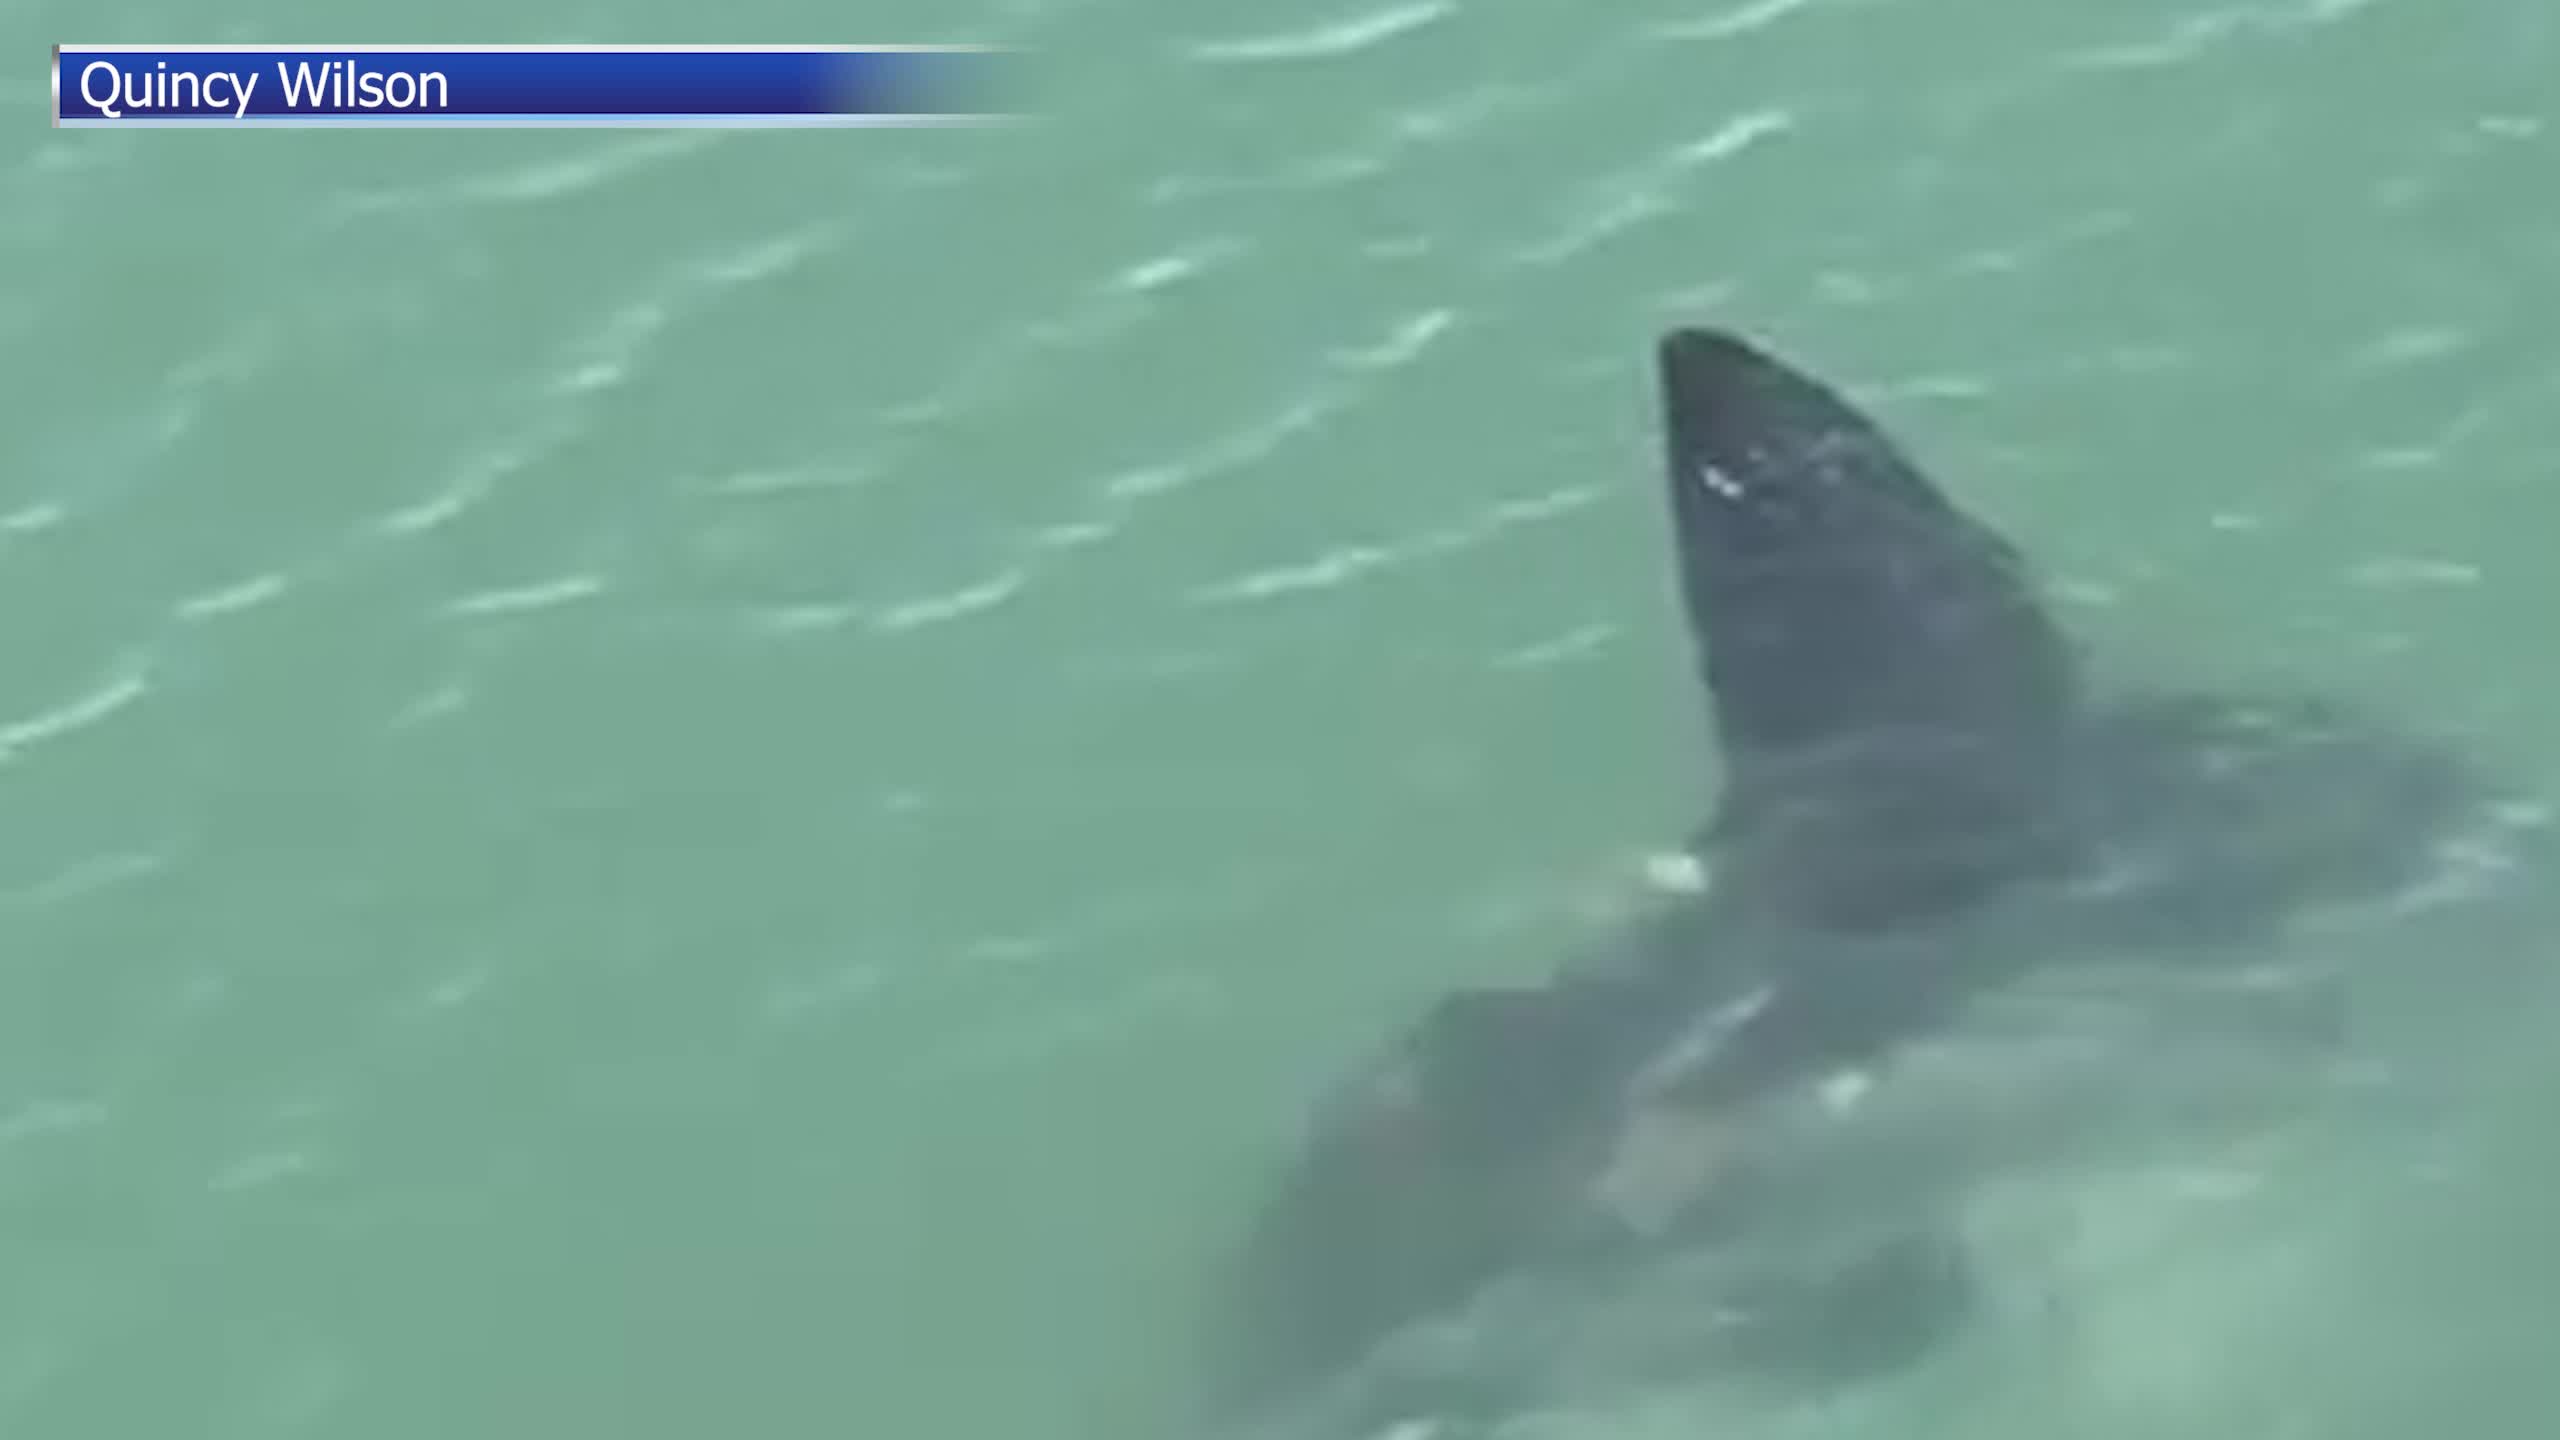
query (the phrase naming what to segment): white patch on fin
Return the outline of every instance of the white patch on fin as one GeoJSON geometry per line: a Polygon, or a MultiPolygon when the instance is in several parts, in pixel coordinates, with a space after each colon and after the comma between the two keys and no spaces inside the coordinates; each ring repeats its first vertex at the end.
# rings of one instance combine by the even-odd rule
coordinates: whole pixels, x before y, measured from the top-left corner
{"type": "Polygon", "coordinates": [[[1641,863],[1641,875],[1647,886],[1663,893],[1686,895],[1703,895],[1710,889],[1713,874],[1704,861],[1695,855],[1684,851],[1662,851],[1645,854],[1641,863]]]}
{"type": "Polygon", "coordinates": [[[1872,1089],[1874,1082],[1872,1074],[1864,1069],[1847,1069],[1827,1075],[1818,1085],[1818,1094],[1825,1109],[1835,1117],[1844,1115],[1861,1102],[1872,1089]]]}
{"type": "Polygon", "coordinates": [[[1696,478],[1702,486],[1715,495],[1730,500],[1739,500],[1745,497],[1745,487],[1715,464],[1701,461],[1696,467],[1696,478]]]}

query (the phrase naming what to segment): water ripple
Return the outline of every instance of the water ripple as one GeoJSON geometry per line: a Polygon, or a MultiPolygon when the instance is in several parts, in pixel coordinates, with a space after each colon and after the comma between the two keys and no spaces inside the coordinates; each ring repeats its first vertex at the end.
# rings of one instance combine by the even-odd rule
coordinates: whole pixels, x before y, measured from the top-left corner
{"type": "Polygon", "coordinates": [[[1200,600],[1217,603],[1260,601],[1303,591],[1332,588],[1396,562],[1398,555],[1393,547],[1347,545],[1335,547],[1312,559],[1253,571],[1207,587],[1197,594],[1200,600]]]}
{"type": "Polygon", "coordinates": [[[279,1149],[250,1154],[226,1165],[207,1181],[207,1188],[218,1193],[239,1192],[266,1188],[313,1173],[319,1168],[316,1158],[308,1152],[296,1149],[279,1149]]]}
{"type": "Polygon", "coordinates": [[[672,307],[665,298],[644,298],[627,302],[613,311],[596,331],[573,345],[571,357],[550,382],[550,390],[559,395],[588,395],[621,385],[650,343],[669,326],[674,316],[672,307]]]}
{"type": "Polygon", "coordinates": [[[1799,122],[1791,110],[1765,107],[1737,115],[1707,135],[1678,146],[1592,188],[1593,196],[1548,237],[1520,249],[1510,259],[1516,265],[1545,269],[1577,255],[1641,223],[1674,210],[1679,186],[1701,168],[1740,154],[1764,140],[1793,130],[1799,122]]]}
{"type": "Polygon", "coordinates": [[[324,227],[382,215],[444,215],[457,208],[537,204],[569,197],[693,155],[726,138],[724,131],[689,131],[606,142],[580,154],[502,171],[398,189],[351,193],[340,198],[324,221],[324,227]]]}
{"type": "Polygon", "coordinates": [[[556,417],[513,440],[501,442],[467,459],[453,479],[437,492],[400,507],[374,522],[378,532],[394,535],[420,534],[440,528],[493,495],[501,481],[525,469],[576,434],[576,426],[556,417]]]}
{"type": "Polygon", "coordinates": [[[835,1019],[848,1007],[866,998],[884,983],[886,976],[878,965],[856,962],[814,977],[769,983],[758,1007],[764,1024],[801,1025],[835,1019]]]}
{"type": "Polygon", "coordinates": [[[1448,143],[1483,129],[1487,122],[1528,109],[1534,101],[1564,104],[1577,92],[1564,80],[1550,80],[1535,88],[1511,82],[1485,82],[1443,98],[1392,112],[1354,143],[1296,162],[1277,174],[1253,175],[1179,173],[1156,178],[1143,193],[1147,204],[1169,206],[1205,198],[1278,191],[1325,189],[1388,173],[1414,151],[1448,143]]]}
{"type": "Polygon", "coordinates": [[[96,1129],[104,1123],[107,1113],[105,1106],[92,1101],[41,1099],[22,1102],[0,1117],[0,1148],[10,1147],[30,1140],[96,1129]]]}
{"type": "Polygon", "coordinates": [[[2350,359],[2358,366],[2380,369],[2393,369],[2431,363],[2455,357],[2476,344],[2476,338],[2458,325],[2431,326],[2414,324],[2397,327],[2360,347],[2350,359]]]}
{"type": "Polygon", "coordinates": [[[873,470],[865,465],[817,464],[800,467],[744,471],[696,482],[690,487],[701,495],[729,499],[747,499],[818,492],[840,492],[857,488],[873,477],[873,470]]]}
{"type": "Polygon", "coordinates": [[[150,685],[145,667],[136,659],[86,693],[24,719],[0,725],[0,764],[12,759],[17,751],[89,728],[119,712],[148,692],[150,685]]]}
{"type": "Polygon", "coordinates": [[[1654,33],[1667,40],[1720,40],[1766,28],[1811,5],[1815,0],[1751,0],[1744,4],[1706,16],[1654,26],[1654,33]]]}
{"type": "Polygon", "coordinates": [[[1150,293],[1192,278],[1211,266],[1233,259],[1246,249],[1241,241],[1222,236],[1175,249],[1129,265],[1113,276],[1107,288],[1124,293],[1150,293]]]}
{"type": "Polygon", "coordinates": [[[2381,0],[2302,0],[2286,5],[2231,6],[2181,16],[2155,35],[2061,53],[2054,62],[2066,70],[2100,71],[2160,68],[2192,63],[2226,42],[2245,36],[2337,24],[2377,4],[2381,0]]]}
{"type": "Polygon", "coordinates": [[[906,631],[947,622],[993,608],[1018,594],[1028,581],[1028,574],[1020,569],[1010,569],[986,579],[956,589],[894,603],[884,608],[871,622],[875,630],[886,633],[906,631]]]}
{"type": "MultiPolygon", "coordinates": [[[[1028,528],[1017,541],[1025,555],[1056,561],[1104,542],[1124,529],[1130,509],[1215,476],[1261,464],[1293,441],[1314,431],[1361,392],[1338,377],[1345,372],[1373,373],[1408,362],[1451,321],[1447,312],[1430,311],[1407,317],[1380,343],[1334,353],[1335,378],[1319,380],[1269,414],[1211,437],[1186,454],[1117,472],[1096,485],[1100,513],[1073,516],[1028,528]]],[[[829,596],[754,607],[748,613],[748,624],[771,635],[831,631],[862,623],[878,634],[895,634],[979,614],[1012,600],[1034,580],[1038,569],[1022,560],[984,579],[947,591],[882,603],[829,596]]]]}
{"type": "Polygon", "coordinates": [[[862,605],[849,601],[836,602],[810,601],[756,607],[749,612],[749,623],[755,628],[771,634],[796,634],[839,629],[858,621],[864,612],[862,605]]]}
{"type": "Polygon", "coordinates": [[[1456,312],[1443,308],[1435,308],[1416,313],[1397,324],[1390,334],[1372,345],[1336,352],[1335,357],[1338,363],[1349,369],[1375,371],[1399,368],[1418,358],[1425,349],[1456,322],[1456,312]]]}
{"type": "Polygon", "coordinates": [[[609,588],[604,576],[582,571],[511,587],[495,588],[469,593],[449,601],[444,608],[447,614],[459,617],[490,617],[520,614],[556,608],[600,596],[609,588]]]}
{"type": "MultiPolygon", "coordinates": [[[[1389,115],[1375,133],[1350,146],[1303,163],[1270,185],[1286,189],[1325,189],[1389,173],[1416,151],[1453,142],[1483,130],[1493,120],[1516,116],[1540,99],[1562,104],[1575,92],[1561,83],[1537,89],[1495,81],[1429,103],[1400,110],[1389,115]]],[[[1237,188],[1253,188],[1249,182],[1237,188]]]]}
{"type": "Polygon", "coordinates": [[[996,609],[1019,596],[1031,582],[1034,573],[1025,567],[1014,567],[954,588],[878,603],[867,603],[851,599],[799,601],[755,607],[748,612],[749,624],[765,633],[782,635],[834,631],[862,623],[875,634],[900,634],[946,624],[996,609]]]}
{"type": "Polygon", "coordinates": [[[1619,632],[1614,625],[1594,622],[1577,626],[1555,635],[1505,650],[1492,657],[1489,668],[1500,670],[1543,669],[1589,656],[1615,640],[1619,632]]]}
{"type": "Polygon", "coordinates": [[[592,331],[569,344],[549,388],[559,396],[586,396],[625,384],[652,347],[675,323],[741,289],[792,272],[842,245],[846,232],[833,224],[814,224],[784,236],[757,238],[735,248],[675,264],[649,290],[614,307],[592,331]]]}
{"type": "Polygon", "coordinates": [[[0,893],[0,905],[17,910],[49,908],[108,892],[168,870],[172,857],[154,850],[129,850],[89,856],[21,887],[0,893]]]}
{"type": "Polygon", "coordinates": [[[186,621],[203,621],[251,609],[280,597],[290,586],[284,574],[270,571],[181,599],[175,607],[176,618],[186,621]]]}
{"type": "Polygon", "coordinates": [[[1031,531],[1026,543],[1033,549],[1056,551],[1075,550],[1098,544],[1118,533],[1121,527],[1116,523],[1092,520],[1075,520],[1043,526],[1031,531]]]}
{"type": "Polygon", "coordinates": [[[2479,566],[2464,562],[2411,556],[2381,556],[2359,563],[2350,572],[2351,581],[2361,586],[2383,589],[2462,587],[2476,584],[2483,578],[2479,566]]]}
{"type": "Polygon", "coordinates": [[[824,223],[809,225],[788,234],[745,243],[734,250],[704,258],[690,266],[690,274],[703,288],[725,290],[763,282],[792,272],[842,247],[848,234],[840,224],[824,223]]]}
{"type": "Polygon", "coordinates": [[[473,695],[467,684],[456,681],[434,686],[402,706],[390,719],[387,727],[395,732],[417,728],[460,712],[470,704],[473,695]]]}
{"type": "Polygon", "coordinates": [[[1376,572],[1417,564],[1481,546],[1514,529],[1558,518],[1596,503],[1606,493],[1600,486],[1567,486],[1531,496],[1500,501],[1458,524],[1428,530],[1396,542],[1338,544],[1309,559],[1260,568],[1197,588],[1191,598],[1195,604],[1222,605],[1257,602],[1305,592],[1336,588],[1376,572]]]}
{"type": "Polygon", "coordinates": [[[2148,38],[2104,45],[2063,53],[2056,62],[2064,68],[2088,70],[2126,70],[2180,65],[2194,60],[2207,49],[2236,34],[2263,25],[2263,17],[2247,9],[2235,8],[2200,12],[2180,17],[2161,33],[2148,38]]]}
{"type": "Polygon", "coordinates": [[[66,507],[55,501],[35,501],[0,515],[0,531],[12,534],[33,534],[52,529],[60,525],[67,515],[66,507]]]}
{"type": "Polygon", "coordinates": [[[1127,469],[1102,482],[1101,492],[1105,501],[1124,506],[1186,487],[1217,474],[1243,468],[1271,457],[1292,439],[1310,431],[1345,403],[1345,394],[1337,387],[1316,387],[1290,401],[1273,414],[1211,439],[1193,452],[1170,461],[1127,469]]]}
{"type": "Polygon", "coordinates": [[[1061,315],[1008,332],[939,380],[930,390],[876,411],[877,424],[910,438],[972,413],[1001,385],[1030,363],[1050,361],[1060,352],[1090,351],[1117,339],[1155,310],[1150,303],[1160,293],[1190,281],[1246,252],[1246,243],[1231,236],[1216,235],[1184,242],[1118,268],[1061,315]]]}
{"type": "Polygon", "coordinates": [[[1404,3],[1339,18],[1299,30],[1196,43],[1189,48],[1190,59],[1211,63],[1261,63],[1333,58],[1366,50],[1442,21],[1456,13],[1453,0],[1410,0],[1404,3]]]}

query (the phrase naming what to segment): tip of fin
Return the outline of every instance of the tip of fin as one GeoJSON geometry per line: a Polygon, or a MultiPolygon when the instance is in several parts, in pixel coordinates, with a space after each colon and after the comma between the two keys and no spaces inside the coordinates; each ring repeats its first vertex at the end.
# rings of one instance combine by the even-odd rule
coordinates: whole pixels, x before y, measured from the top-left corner
{"type": "Polygon", "coordinates": [[[1961,520],[1949,503],[1876,423],[1834,391],[1741,337],[1725,331],[1686,327],[1666,333],[1657,344],[1657,368],[1666,444],[1674,482],[1687,482],[1696,502],[1683,516],[1683,542],[1720,543],[1730,550],[1784,545],[1787,536],[1767,531],[1791,523],[1808,541],[1842,538],[1862,524],[1871,534],[1897,511],[1933,521],[1961,520]]]}
{"type": "Polygon", "coordinates": [[[1756,369],[1780,368],[1778,362],[1746,338],[1734,332],[1706,327],[1681,327],[1664,332],[1657,342],[1657,361],[1664,375],[1688,382],[1756,369]]]}

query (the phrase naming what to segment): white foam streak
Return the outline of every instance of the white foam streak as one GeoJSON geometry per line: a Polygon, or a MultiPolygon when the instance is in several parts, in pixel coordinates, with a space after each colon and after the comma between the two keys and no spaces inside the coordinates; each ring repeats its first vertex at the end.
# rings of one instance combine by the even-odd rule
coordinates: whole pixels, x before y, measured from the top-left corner
{"type": "Polygon", "coordinates": [[[1415,0],[1293,31],[1197,43],[1190,50],[1191,59],[1212,63],[1266,63],[1335,58],[1370,49],[1439,22],[1455,13],[1451,0],[1415,0]]]}

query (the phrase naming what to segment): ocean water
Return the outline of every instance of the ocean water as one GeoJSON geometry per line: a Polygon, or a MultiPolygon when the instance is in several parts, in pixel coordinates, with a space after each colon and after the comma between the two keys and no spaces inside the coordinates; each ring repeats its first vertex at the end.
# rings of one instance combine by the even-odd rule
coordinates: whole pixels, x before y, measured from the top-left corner
{"type": "MultiPolygon", "coordinates": [[[[1217,1261],[1315,1094],[1438,989],[1549,966],[1638,852],[1686,832],[1715,780],[1670,596],[1651,454],[1647,342],[1672,322],[1738,325],[1856,390],[2040,561],[2089,637],[2124,667],[2320,686],[2408,716],[2529,790],[2560,788],[2559,341],[2560,12],[2533,0],[2035,4],[2020,0],[1363,0],[1294,6],[1082,0],[415,8],[253,2],[209,19],[173,7],[21,4],[0,15],[15,74],[0,92],[0,884],[0,1433],[12,1437],[1148,1437],[1177,1409],[1217,1261]],[[39,58],[55,41],[993,41],[1027,52],[1026,121],[993,129],[835,134],[52,133],[39,58]]],[[[2483,1005],[2424,1175],[2342,1154],[2239,1221],[2140,1235],[2069,1364],[1976,1365],[1903,1410],[1847,1411],[1861,1434],[2401,1436],[2422,1425],[2524,1435],[2556,1423],[2541,1354],[2559,1316],[2550,1028],[2516,993],[2483,1005]]],[[[2506,962],[2555,948],[2531,928],[2476,937],[2506,962]]]]}

